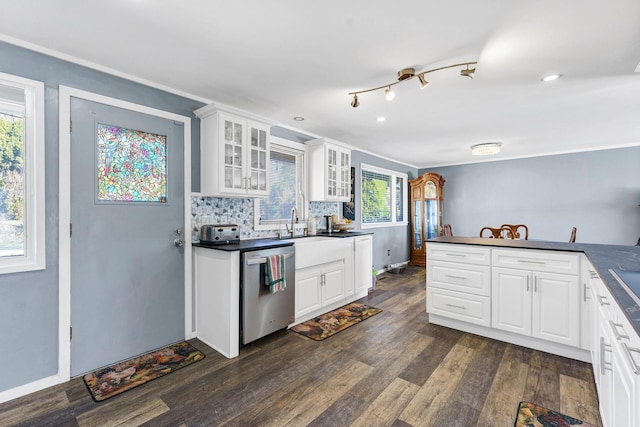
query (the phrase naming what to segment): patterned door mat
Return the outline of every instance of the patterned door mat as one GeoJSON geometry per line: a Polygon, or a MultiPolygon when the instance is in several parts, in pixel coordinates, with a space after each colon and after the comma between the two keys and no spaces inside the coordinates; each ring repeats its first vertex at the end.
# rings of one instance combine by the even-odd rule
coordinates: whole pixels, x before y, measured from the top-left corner
{"type": "Polygon", "coordinates": [[[203,359],[205,355],[185,341],[106,367],[84,375],[83,379],[95,401],[102,401],[172,372],[203,359]]]}
{"type": "Polygon", "coordinates": [[[590,427],[597,427],[593,425],[563,414],[535,404],[528,402],[520,402],[514,427],[569,427],[573,426],[590,427]]]}
{"type": "Polygon", "coordinates": [[[351,303],[335,310],[319,316],[305,322],[292,327],[291,330],[317,341],[321,341],[362,321],[383,311],[377,308],[358,303],[351,303]]]}

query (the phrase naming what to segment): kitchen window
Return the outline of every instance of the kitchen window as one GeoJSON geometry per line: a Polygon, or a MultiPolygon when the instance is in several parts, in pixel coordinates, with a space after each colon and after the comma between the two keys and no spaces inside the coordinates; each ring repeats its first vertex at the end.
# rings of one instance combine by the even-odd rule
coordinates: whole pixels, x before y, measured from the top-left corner
{"type": "Polygon", "coordinates": [[[406,215],[407,207],[406,195],[407,181],[407,175],[373,166],[361,164],[361,198],[362,202],[361,213],[361,228],[407,225],[406,215]]]}
{"type": "Polygon", "coordinates": [[[291,222],[291,210],[296,207],[298,220],[304,223],[305,214],[303,189],[305,188],[304,181],[304,145],[276,137],[271,137],[269,165],[269,197],[265,199],[254,199],[254,229],[259,230],[266,230],[281,229],[283,225],[291,222]]]}
{"type": "Polygon", "coordinates": [[[44,161],[44,83],[0,73],[0,274],[45,269],[44,161]]]}

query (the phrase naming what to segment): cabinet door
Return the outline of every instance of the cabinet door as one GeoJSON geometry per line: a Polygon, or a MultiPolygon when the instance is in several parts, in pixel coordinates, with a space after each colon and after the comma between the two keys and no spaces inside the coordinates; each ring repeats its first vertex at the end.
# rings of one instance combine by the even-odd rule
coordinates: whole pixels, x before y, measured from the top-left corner
{"type": "Polygon", "coordinates": [[[531,281],[531,275],[529,271],[500,268],[492,268],[492,327],[498,329],[525,335],[531,335],[531,294],[532,290],[531,281]]]}
{"type": "Polygon", "coordinates": [[[322,275],[321,270],[312,268],[296,271],[295,296],[295,316],[298,318],[305,314],[312,312],[320,308],[322,304],[321,297],[321,281],[322,275]]]}
{"type": "Polygon", "coordinates": [[[334,266],[325,268],[323,275],[322,298],[322,306],[327,305],[340,300],[344,295],[344,264],[334,266]]]}
{"type": "Polygon", "coordinates": [[[355,292],[359,292],[372,286],[372,237],[370,236],[355,237],[355,292]]]}
{"type": "Polygon", "coordinates": [[[624,359],[623,351],[621,347],[614,345],[612,361],[612,391],[613,395],[612,402],[612,414],[614,418],[610,425],[621,426],[636,426],[638,425],[634,418],[637,403],[635,399],[635,379],[631,368],[624,359]]]}
{"type": "Polygon", "coordinates": [[[608,329],[608,318],[603,314],[602,310],[598,310],[598,336],[599,366],[597,366],[598,386],[598,394],[601,417],[603,422],[603,427],[615,427],[612,420],[613,398],[613,387],[612,369],[613,359],[611,338],[608,329]]]}
{"type": "Polygon", "coordinates": [[[350,172],[350,152],[341,150],[339,152],[340,163],[339,161],[340,169],[339,178],[339,184],[338,197],[345,198],[350,198],[351,175],[350,172]]]}
{"type": "Polygon", "coordinates": [[[252,122],[248,122],[248,147],[247,152],[249,157],[246,163],[248,167],[246,174],[248,178],[247,190],[250,195],[261,196],[268,196],[268,170],[270,146],[268,138],[269,130],[267,126],[252,122]]]}
{"type": "MultiPolygon", "coordinates": [[[[220,122],[220,148],[222,151],[223,164],[220,171],[221,175],[221,191],[233,194],[242,194],[246,192],[245,187],[245,148],[245,122],[230,115],[221,114],[219,118],[220,122]]],[[[210,167],[219,167],[216,165],[207,165],[210,167]]]]}
{"type": "Polygon", "coordinates": [[[533,272],[533,325],[532,336],[539,338],[572,346],[579,346],[579,281],[577,276],[539,272],[533,272]]]}
{"type": "Polygon", "coordinates": [[[338,150],[327,145],[325,148],[326,174],[326,180],[325,184],[326,188],[326,195],[328,199],[333,198],[337,196],[338,186],[338,150]]]}

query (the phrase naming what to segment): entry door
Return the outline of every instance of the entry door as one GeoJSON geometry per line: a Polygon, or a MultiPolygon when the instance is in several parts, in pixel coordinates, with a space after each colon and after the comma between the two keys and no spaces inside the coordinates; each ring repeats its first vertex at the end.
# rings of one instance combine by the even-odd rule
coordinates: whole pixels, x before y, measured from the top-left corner
{"type": "Polygon", "coordinates": [[[71,104],[72,131],[71,141],[71,375],[76,376],[184,339],[184,248],[178,246],[183,238],[184,212],[183,127],[173,121],[72,97],[71,104]]]}

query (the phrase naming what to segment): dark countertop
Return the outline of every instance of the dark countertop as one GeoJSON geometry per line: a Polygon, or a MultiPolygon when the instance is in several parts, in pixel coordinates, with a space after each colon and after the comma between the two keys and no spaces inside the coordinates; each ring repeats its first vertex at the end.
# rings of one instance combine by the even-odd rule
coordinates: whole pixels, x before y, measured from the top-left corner
{"type": "MultiPolygon", "coordinates": [[[[253,251],[263,249],[268,249],[285,246],[290,246],[295,244],[296,240],[300,239],[305,237],[297,237],[295,238],[286,238],[282,239],[274,238],[243,240],[236,244],[227,244],[215,245],[198,242],[193,242],[191,246],[219,250],[228,251],[238,251],[242,252],[253,251]]],[[[329,234],[327,233],[318,233],[317,236],[341,238],[355,237],[357,236],[374,234],[371,232],[356,231],[354,232],[338,232],[329,234]]],[[[308,237],[315,237],[313,236],[305,236],[308,237]]]]}
{"type": "Polygon", "coordinates": [[[626,271],[640,271],[640,246],[627,246],[559,242],[528,240],[493,239],[474,237],[457,237],[442,237],[426,240],[432,242],[500,247],[530,249],[549,250],[571,252],[581,252],[585,254],[618,303],[639,336],[640,336],[640,307],[622,287],[609,271],[611,269],[626,271]]]}

